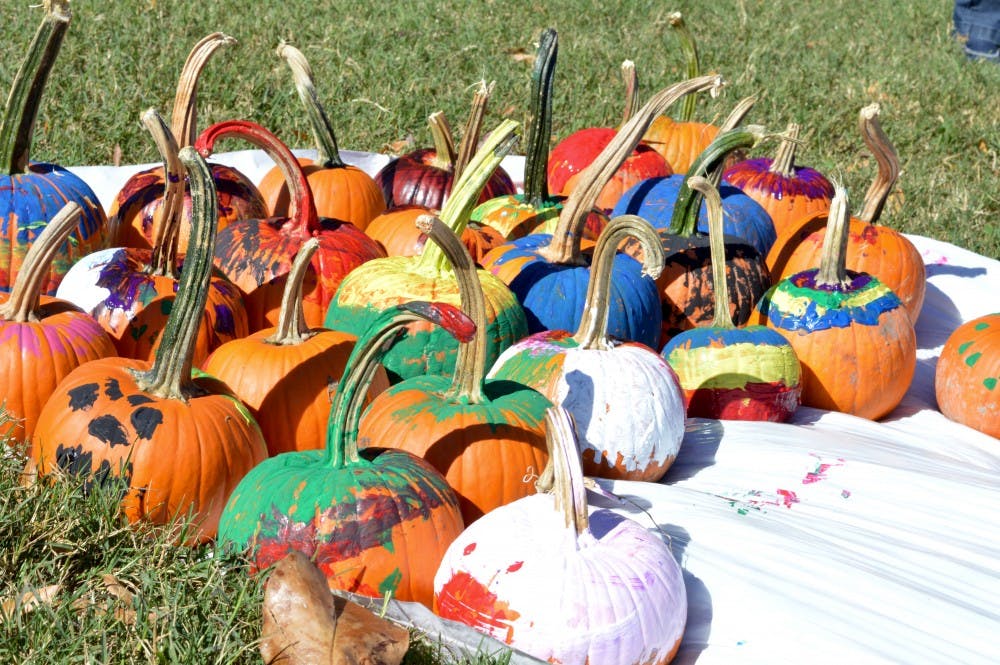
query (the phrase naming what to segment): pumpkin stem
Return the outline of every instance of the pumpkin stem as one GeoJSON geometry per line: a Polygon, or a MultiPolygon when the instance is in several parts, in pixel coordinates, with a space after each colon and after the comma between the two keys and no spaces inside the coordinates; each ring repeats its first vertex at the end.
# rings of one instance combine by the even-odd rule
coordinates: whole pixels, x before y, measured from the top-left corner
{"type": "Polygon", "coordinates": [[[847,191],[839,182],[834,182],[835,195],[831,202],[826,231],[823,242],[820,266],[816,278],[816,287],[825,287],[837,290],[847,287],[850,283],[846,268],[847,248],[849,233],[850,215],[847,191]]]}
{"type": "Polygon", "coordinates": [[[665,256],[660,238],[649,222],[635,215],[622,215],[612,219],[601,233],[594,249],[589,282],[580,323],[574,337],[581,348],[606,350],[612,348],[607,336],[607,327],[612,277],[617,249],[625,237],[632,236],[640,241],[643,251],[643,274],[656,279],[664,268],[665,256]]]}
{"type": "Polygon", "coordinates": [[[710,327],[725,329],[735,329],[730,312],[730,301],[726,276],[726,257],[723,224],[723,211],[721,197],[717,188],[707,179],[700,176],[694,176],[688,180],[688,186],[703,196],[707,207],[709,223],[709,234],[714,294],[714,315],[710,327]]]}
{"type": "Polygon", "coordinates": [[[624,124],[635,115],[639,108],[639,100],[638,96],[639,82],[635,64],[632,60],[624,60],[621,66],[621,72],[625,88],[625,102],[621,124],[624,124]]]}
{"type": "Polygon", "coordinates": [[[431,161],[432,165],[440,169],[451,170],[454,165],[456,154],[452,131],[443,112],[438,111],[431,114],[428,118],[428,123],[434,145],[435,155],[431,161]]]}
{"type": "MultiPolygon", "coordinates": [[[[692,79],[700,76],[700,66],[696,43],[692,34],[689,30],[680,12],[674,11],[668,17],[668,23],[678,38],[687,69],[687,78],[692,79]]],[[[694,118],[697,99],[694,91],[690,91],[684,98],[680,113],[676,119],[680,122],[691,122],[694,118]]]]}
{"type": "Polygon", "coordinates": [[[0,305],[0,319],[10,322],[22,323],[38,320],[37,311],[39,307],[43,283],[47,279],[52,261],[61,253],[62,246],[70,234],[76,227],[82,215],[82,208],[76,202],[67,202],[59,212],[44,227],[41,232],[31,244],[24,258],[21,269],[17,273],[8,300],[0,305]]]}
{"type": "Polygon", "coordinates": [[[185,401],[196,390],[191,378],[192,360],[198,330],[206,304],[213,267],[212,259],[218,215],[215,185],[208,165],[191,145],[181,149],[178,155],[188,174],[192,201],[192,230],[183,270],[180,276],[175,300],[149,370],[136,373],[137,386],[143,391],[165,398],[185,401]]]}
{"type": "Polygon", "coordinates": [[[292,72],[293,80],[300,99],[305,107],[312,128],[317,154],[317,163],[324,169],[346,167],[341,157],[332,125],[318,97],[315,87],[311,67],[301,51],[289,44],[281,42],[276,51],[279,57],[283,58],[292,72]]]}
{"type": "Polygon", "coordinates": [[[763,127],[758,125],[749,125],[720,132],[708,147],[695,159],[684,178],[675,201],[668,233],[681,237],[689,237],[695,234],[697,224],[698,214],[703,196],[688,185],[688,180],[693,176],[707,177],[710,172],[720,167],[726,155],[733,150],[753,147],[767,136],[763,127]]]}
{"type": "Polygon", "coordinates": [[[566,527],[573,530],[576,536],[581,535],[589,529],[589,513],[584,478],[574,424],[570,413],[559,405],[547,409],[545,416],[546,438],[550,461],[556,510],[563,514],[566,527]]]}
{"type": "Polygon", "coordinates": [[[171,129],[180,147],[194,145],[197,133],[197,87],[199,78],[204,67],[216,50],[223,46],[237,43],[235,39],[220,32],[216,32],[205,37],[192,48],[182,69],[175,95],[171,121],[171,129]]]}
{"type": "MultiPolygon", "coordinates": [[[[745,117],[756,103],[757,99],[756,95],[751,95],[742,99],[737,103],[721,125],[719,127],[718,132],[721,133],[739,127],[745,117]]],[[[721,184],[725,169],[725,164],[724,160],[720,160],[708,173],[707,178],[714,188],[718,188],[721,184]]]]}
{"type": "Polygon", "coordinates": [[[626,123],[593,162],[580,174],[577,185],[568,197],[560,214],[552,240],[549,244],[539,250],[539,255],[551,263],[582,265],[586,263],[580,251],[580,240],[587,217],[602,189],[637,146],[654,118],[660,115],[678,99],[689,92],[708,89],[715,95],[723,84],[722,77],[713,74],[680,82],[658,92],[626,123]]]}
{"type": "Polygon", "coordinates": [[[527,131],[524,192],[524,201],[537,209],[545,205],[549,198],[547,178],[547,164],[551,137],[552,89],[558,50],[558,36],[554,28],[544,30],[540,38],[532,75],[531,105],[527,131]]]}
{"type": "Polygon", "coordinates": [[[319,238],[313,237],[304,243],[298,250],[288,274],[282,297],[278,322],[274,333],[265,339],[266,343],[277,345],[294,345],[302,343],[314,335],[306,322],[302,302],[304,278],[308,270],[311,259],[319,246],[319,238]]]}
{"type": "Polygon", "coordinates": [[[798,139],[800,132],[800,125],[796,123],[789,123],[781,141],[780,145],[769,169],[769,173],[775,174],[785,178],[791,178],[795,176],[794,165],[794,160],[798,145],[802,142],[798,139]]]}
{"type": "Polygon", "coordinates": [[[476,326],[476,332],[471,340],[460,345],[450,388],[446,396],[447,400],[453,403],[472,404],[481,404],[487,401],[483,391],[487,350],[486,325],[486,301],[475,264],[465,245],[441,220],[430,215],[422,215],[416,219],[416,226],[438,246],[451,264],[455,273],[460,298],[461,308],[476,326]]]}
{"type": "Polygon", "coordinates": [[[33,133],[46,83],[59,51],[71,18],[68,0],[44,0],[45,15],[29,46],[25,57],[13,81],[0,123],[0,173],[11,175],[24,173],[28,166],[33,133]]]}
{"type": "Polygon", "coordinates": [[[487,85],[485,80],[481,80],[474,95],[472,107],[458,147],[454,167],[453,178],[458,179],[467,167],[476,150],[481,132],[488,101],[495,86],[495,81],[487,85]]]}
{"type": "Polygon", "coordinates": [[[358,449],[357,434],[365,398],[380,360],[400,336],[405,326],[418,321],[429,321],[440,326],[461,341],[467,341],[474,332],[474,325],[459,309],[447,304],[416,301],[390,308],[382,312],[357,342],[347,362],[343,376],[332,399],[333,406],[328,421],[325,462],[332,468],[339,469],[361,463],[358,449]]]}
{"type": "Polygon", "coordinates": [[[164,193],[154,221],[154,234],[149,274],[169,276],[176,279],[176,257],[181,220],[183,213],[185,171],[178,157],[178,147],[174,136],[156,109],[150,108],[142,116],[141,121],[151,135],[163,162],[164,180],[164,193]]]}
{"type": "Polygon", "coordinates": [[[194,145],[205,159],[211,155],[217,142],[225,138],[240,138],[264,150],[281,170],[290,194],[288,223],[281,225],[282,232],[292,236],[297,236],[304,240],[311,237],[311,233],[319,227],[319,219],[310,188],[303,170],[289,148],[271,132],[258,124],[244,120],[230,120],[214,124],[202,131],[194,145]]]}
{"type": "Polygon", "coordinates": [[[900,174],[900,162],[896,150],[882,129],[879,118],[881,107],[877,104],[871,104],[861,109],[859,116],[859,125],[865,142],[877,161],[878,171],[866,194],[858,219],[871,224],[878,222],[886,201],[900,174]]]}
{"type": "MultiPolygon", "coordinates": [[[[519,122],[507,119],[501,122],[476,153],[460,178],[455,181],[451,194],[445,203],[439,215],[441,220],[460,238],[468,223],[471,212],[476,205],[481,192],[500,163],[518,141],[519,122]]],[[[451,269],[446,256],[436,244],[425,245],[417,264],[418,269],[440,274],[451,269]]]]}

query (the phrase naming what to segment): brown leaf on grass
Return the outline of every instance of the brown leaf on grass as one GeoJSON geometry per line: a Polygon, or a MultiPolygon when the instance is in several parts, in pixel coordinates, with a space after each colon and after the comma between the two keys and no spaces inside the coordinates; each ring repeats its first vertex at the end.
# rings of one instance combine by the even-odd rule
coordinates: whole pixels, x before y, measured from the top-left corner
{"type": "Polygon", "coordinates": [[[408,631],[374,615],[369,611],[351,602],[330,595],[325,577],[305,555],[293,551],[276,565],[266,583],[264,593],[262,634],[260,651],[264,661],[270,665],[398,665],[408,647],[408,631]]]}
{"type": "Polygon", "coordinates": [[[60,584],[53,584],[26,592],[19,597],[0,600],[0,624],[12,617],[16,612],[27,613],[32,611],[43,603],[51,603],[62,588],[60,584]]]}
{"type": "Polygon", "coordinates": [[[135,593],[131,590],[118,578],[111,574],[104,574],[101,578],[101,583],[96,589],[92,587],[86,594],[81,596],[70,605],[76,612],[80,613],[94,609],[101,612],[110,613],[118,620],[127,625],[134,625],[137,619],[137,615],[134,606],[135,593]]]}
{"type": "Polygon", "coordinates": [[[517,48],[510,48],[505,51],[515,62],[526,62],[530,64],[533,64],[537,54],[535,52],[523,47],[519,47],[517,48]]]}
{"type": "Polygon", "coordinates": [[[415,147],[415,139],[413,135],[409,135],[404,138],[384,144],[383,147],[382,152],[398,156],[407,152],[412,151],[415,147]]]}

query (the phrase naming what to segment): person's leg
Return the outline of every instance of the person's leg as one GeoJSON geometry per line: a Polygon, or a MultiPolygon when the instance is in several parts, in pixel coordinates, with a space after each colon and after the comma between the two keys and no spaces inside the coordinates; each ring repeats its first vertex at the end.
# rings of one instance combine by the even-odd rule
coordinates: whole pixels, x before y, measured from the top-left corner
{"type": "Polygon", "coordinates": [[[953,19],[955,32],[965,44],[966,55],[973,59],[983,59],[1000,62],[1000,0],[955,0],[953,19]]]}

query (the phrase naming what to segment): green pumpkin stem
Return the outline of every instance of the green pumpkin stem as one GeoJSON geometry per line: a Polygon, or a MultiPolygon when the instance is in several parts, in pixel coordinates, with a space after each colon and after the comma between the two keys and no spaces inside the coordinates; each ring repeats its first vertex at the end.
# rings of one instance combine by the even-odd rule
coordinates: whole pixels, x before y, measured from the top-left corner
{"type": "MultiPolygon", "coordinates": [[[[700,74],[700,66],[696,43],[692,34],[686,24],[681,13],[674,11],[668,17],[668,23],[678,38],[687,69],[686,74],[688,79],[697,78],[700,74]]],[[[676,119],[680,122],[691,122],[694,118],[697,100],[694,90],[685,96],[682,104],[680,113],[676,119]]]]}
{"type": "Polygon", "coordinates": [[[900,162],[896,150],[882,129],[879,118],[880,108],[878,104],[871,104],[860,110],[859,117],[859,124],[865,143],[877,161],[878,171],[865,196],[858,219],[871,224],[877,224],[889,194],[896,183],[900,174],[900,162]]]}
{"type": "Polygon", "coordinates": [[[298,95],[304,106],[312,128],[317,154],[316,163],[325,169],[334,168],[342,168],[346,166],[341,157],[333,128],[315,89],[311,67],[302,52],[290,44],[282,42],[276,50],[279,57],[283,58],[291,71],[298,95]]]}
{"type": "Polygon", "coordinates": [[[319,239],[314,237],[304,243],[298,250],[286,279],[275,332],[264,340],[267,344],[280,345],[293,345],[300,344],[314,335],[306,321],[302,302],[304,278],[308,270],[311,259],[319,246],[319,239]]]}
{"type": "Polygon", "coordinates": [[[45,15],[28,48],[27,53],[13,81],[0,123],[0,173],[11,175],[24,173],[28,167],[33,134],[46,82],[56,59],[71,18],[68,0],[44,0],[45,15]]]}
{"type": "Polygon", "coordinates": [[[589,515],[587,498],[575,429],[571,416],[567,410],[558,406],[547,409],[545,416],[546,438],[547,446],[550,457],[549,467],[552,475],[552,492],[554,496],[556,510],[564,516],[566,528],[574,531],[577,536],[581,535],[589,529],[589,515]]]}
{"type": "Polygon", "coordinates": [[[769,173],[775,174],[787,178],[791,178],[795,176],[794,165],[795,156],[799,143],[800,125],[796,123],[789,123],[776,154],[769,169],[769,173]]]}
{"type": "Polygon", "coordinates": [[[188,174],[192,201],[192,229],[183,269],[180,276],[175,300],[149,370],[136,374],[137,384],[141,390],[164,398],[185,400],[197,391],[191,377],[193,356],[198,330],[206,305],[213,267],[213,254],[218,216],[215,185],[208,165],[191,145],[181,149],[178,155],[188,174]]]}
{"type": "Polygon", "coordinates": [[[549,201],[547,169],[552,118],[552,88],[558,51],[558,38],[556,30],[549,28],[542,32],[532,74],[531,106],[527,130],[524,187],[524,201],[538,210],[549,201]]]}
{"type": "Polygon", "coordinates": [[[590,277],[579,327],[573,337],[582,349],[607,349],[612,348],[607,336],[608,313],[613,270],[617,249],[625,238],[631,236],[640,240],[643,252],[643,273],[655,279],[664,268],[665,258],[662,242],[653,227],[645,220],[635,215],[622,215],[612,219],[601,233],[594,249],[590,277]]]}
{"type": "Polygon", "coordinates": [[[453,178],[458,179],[467,167],[476,151],[480,136],[487,106],[490,97],[495,86],[495,81],[488,84],[483,79],[477,87],[473,100],[472,107],[458,147],[454,165],[453,178]]]}
{"type": "Polygon", "coordinates": [[[434,145],[435,155],[431,161],[432,165],[440,169],[451,170],[454,166],[456,158],[456,151],[450,126],[443,112],[438,111],[431,114],[428,118],[428,124],[434,145]]]}
{"type": "Polygon", "coordinates": [[[154,221],[152,251],[149,274],[176,277],[176,258],[179,234],[183,212],[185,185],[184,181],[185,171],[178,157],[178,146],[172,133],[156,109],[150,108],[142,116],[141,121],[151,135],[163,162],[164,180],[164,193],[154,221]]]}
{"type": "Polygon", "coordinates": [[[47,280],[52,262],[62,251],[63,244],[79,223],[82,213],[80,205],[74,202],[68,202],[46,225],[30,246],[17,273],[7,301],[0,305],[0,320],[21,323],[38,320],[37,312],[39,308],[43,283],[47,280]]]}
{"type": "Polygon", "coordinates": [[[182,69],[175,95],[171,121],[171,129],[180,147],[193,145],[197,135],[197,89],[199,78],[205,65],[219,47],[237,43],[235,39],[220,32],[216,32],[206,36],[195,45],[190,52],[182,69]]]}
{"type": "Polygon", "coordinates": [[[820,265],[815,281],[817,287],[826,287],[836,289],[842,289],[851,283],[846,270],[847,246],[849,234],[850,213],[847,192],[842,184],[834,182],[835,194],[828,213],[827,227],[823,241],[820,265]]]}
{"type": "Polygon", "coordinates": [[[635,115],[639,108],[639,83],[635,63],[631,60],[624,60],[621,66],[621,72],[625,88],[625,102],[621,124],[624,124],[635,115]]]}
{"type": "Polygon", "coordinates": [[[707,177],[711,171],[721,165],[727,154],[734,150],[753,147],[766,136],[764,128],[755,124],[719,132],[712,143],[695,159],[684,178],[674,205],[668,233],[681,237],[690,237],[696,232],[698,216],[703,195],[688,186],[688,180],[693,176],[707,177]]]}
{"type": "Polygon", "coordinates": [[[710,327],[730,330],[735,328],[730,312],[730,300],[726,275],[726,258],[723,222],[723,211],[721,197],[717,188],[706,177],[694,176],[688,180],[688,186],[700,193],[704,198],[708,210],[710,248],[713,278],[714,314],[710,327]]]}
{"type": "Polygon", "coordinates": [[[672,105],[677,99],[690,92],[709,89],[716,95],[723,83],[719,75],[707,75],[680,82],[658,92],[626,123],[593,162],[580,175],[577,185],[567,199],[561,212],[551,242],[539,250],[539,255],[551,263],[574,265],[587,264],[580,251],[580,241],[586,220],[602,189],[634,150],[654,119],[672,105]]]}
{"type": "Polygon", "coordinates": [[[487,401],[483,391],[483,383],[486,369],[487,343],[486,300],[474,261],[463,243],[441,220],[430,215],[421,215],[416,221],[417,227],[437,245],[452,265],[456,277],[462,310],[475,324],[476,332],[471,341],[460,344],[450,388],[446,396],[447,400],[453,403],[472,404],[481,404],[487,401]]]}
{"type": "MultiPolygon", "coordinates": [[[[504,157],[510,152],[518,140],[519,123],[509,119],[501,122],[473,157],[462,176],[455,181],[451,194],[441,210],[439,217],[457,236],[461,236],[468,224],[470,215],[483,189],[504,157]]],[[[418,269],[440,275],[450,270],[450,264],[440,248],[433,244],[425,246],[417,262],[418,269]]]]}
{"type": "MultiPolygon", "coordinates": [[[[720,126],[718,132],[721,133],[739,127],[745,117],[756,103],[758,97],[751,95],[740,100],[735,106],[720,126]]],[[[708,173],[707,178],[714,188],[718,188],[722,181],[726,165],[724,159],[718,162],[708,173]]]]}

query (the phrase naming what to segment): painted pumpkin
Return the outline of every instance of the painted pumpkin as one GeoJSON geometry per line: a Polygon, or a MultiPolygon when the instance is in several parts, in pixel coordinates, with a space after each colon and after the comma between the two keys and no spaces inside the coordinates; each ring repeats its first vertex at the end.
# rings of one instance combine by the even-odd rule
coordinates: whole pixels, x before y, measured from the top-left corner
{"type": "Polygon", "coordinates": [[[195,205],[193,240],[163,340],[152,362],[114,358],[86,362],[67,376],[44,406],[37,422],[30,460],[41,476],[65,472],[121,491],[123,512],[130,521],[145,520],[163,524],[188,514],[193,520],[188,540],[208,540],[215,536],[222,509],[240,479],[267,456],[266,444],[256,423],[238,399],[213,377],[191,375],[197,318],[201,316],[208,294],[216,216],[210,169],[191,147],[181,149],[180,157],[190,176],[195,205]]]}
{"type": "Polygon", "coordinates": [[[215,264],[242,292],[251,332],[276,325],[285,283],[293,258],[304,242],[313,237],[319,238],[320,246],[313,258],[310,269],[314,276],[303,296],[303,304],[307,325],[319,327],[328,306],[346,274],[367,261],[385,256],[377,244],[351,223],[318,216],[306,177],[289,149],[268,130],[252,122],[237,120],[217,123],[205,129],[194,145],[207,159],[219,140],[233,137],[245,140],[265,150],[283,172],[293,197],[288,217],[244,219],[234,222],[218,233],[215,252],[215,264]]]}
{"type": "Polygon", "coordinates": [[[369,441],[410,452],[425,459],[441,472],[458,496],[464,522],[469,524],[495,508],[532,493],[535,489],[527,478],[542,471],[548,459],[542,422],[550,401],[534,390],[512,381],[484,380],[486,369],[486,301],[472,258],[451,230],[441,220],[425,216],[418,223],[454,266],[463,310],[477,326],[474,338],[461,344],[452,379],[439,376],[414,377],[397,384],[375,398],[359,424],[358,436],[363,448],[369,441]]]}
{"type": "MultiPolygon", "coordinates": [[[[388,256],[418,256],[422,253],[428,237],[414,224],[419,217],[428,214],[439,214],[441,211],[433,211],[417,206],[404,206],[386,212],[376,217],[365,230],[366,234],[378,243],[388,256]]],[[[505,242],[505,238],[495,228],[474,222],[471,218],[461,235],[462,242],[478,265],[489,251],[505,242]]]]}
{"type": "Polygon", "coordinates": [[[41,295],[41,286],[47,277],[51,261],[59,252],[59,247],[78,224],[82,211],[78,204],[68,203],[47,225],[30,248],[9,295],[0,293],[0,383],[3,387],[2,409],[6,416],[0,426],[0,439],[12,444],[31,439],[42,406],[55,390],[59,382],[73,370],[86,362],[115,355],[115,348],[107,334],[93,319],[70,303],[41,295]]]}
{"type": "MultiPolygon", "coordinates": [[[[440,250],[435,245],[427,245],[420,257],[392,257],[371,261],[354,270],[343,281],[327,312],[325,327],[357,335],[361,334],[385,308],[413,299],[432,299],[457,305],[460,301],[455,275],[440,250]]],[[[458,345],[450,335],[423,324],[411,327],[406,337],[393,347],[385,357],[385,366],[392,381],[430,374],[451,375],[458,352],[458,345]]],[[[515,141],[518,123],[504,120],[492,133],[463,174],[441,214],[442,219],[457,235],[463,231],[483,185],[515,141]]],[[[499,279],[483,270],[479,274],[487,302],[487,362],[493,362],[500,352],[528,332],[523,311],[510,291],[499,279]]]]}
{"type": "Polygon", "coordinates": [[[791,343],[802,366],[802,405],[847,413],[874,420],[886,415],[899,404],[910,385],[916,367],[916,337],[908,313],[895,293],[874,276],[847,270],[845,266],[849,213],[846,191],[838,187],[829,215],[831,226],[827,233],[819,269],[807,270],[781,280],[761,300],[758,306],[763,323],[779,332],[791,343]]]}
{"type": "MultiPolygon", "coordinates": [[[[364,170],[347,164],[342,160],[333,130],[315,89],[311,68],[301,51],[286,43],[281,43],[276,50],[290,68],[297,91],[313,130],[317,154],[315,161],[304,158],[296,159],[305,174],[319,216],[350,223],[363,231],[370,221],[386,209],[386,204],[380,188],[364,170]]],[[[276,166],[264,175],[257,186],[272,216],[289,217],[293,198],[281,167],[276,166]]]]}
{"type": "Polygon", "coordinates": [[[218,545],[247,552],[255,570],[263,570],[294,550],[309,556],[324,574],[330,587],[376,597],[390,594],[397,599],[431,604],[432,577],[448,545],[463,529],[456,496],[438,472],[421,459],[403,451],[378,448],[358,449],[357,430],[363,400],[378,362],[404,325],[418,318],[445,325],[446,329],[465,338],[472,334],[471,321],[452,306],[430,303],[412,303],[391,308],[382,314],[356,344],[335,395],[324,449],[285,453],[269,459],[252,470],[233,493],[221,520],[218,545]]]}
{"type": "Polygon", "coordinates": [[[726,273],[725,241],[723,237],[722,204],[718,192],[706,179],[696,176],[689,179],[689,186],[704,195],[709,211],[714,313],[711,324],[682,332],[671,339],[661,353],[677,374],[685,396],[689,416],[722,419],[783,422],[789,419],[799,405],[801,394],[801,369],[793,347],[777,332],[764,326],[735,327],[731,318],[726,273]]]}
{"type": "Polygon", "coordinates": [[[72,236],[65,240],[50,261],[48,273],[40,286],[43,294],[53,295],[65,274],[79,258],[103,246],[107,235],[107,217],[95,193],[82,179],[56,164],[31,162],[29,156],[35,125],[47,79],[58,53],[70,20],[69,0],[44,0],[45,14],[15,77],[0,120],[0,218],[0,291],[8,292],[14,283],[30,247],[45,227],[68,202],[76,203],[83,210],[72,236]]]}
{"type": "Polygon", "coordinates": [[[607,333],[613,267],[616,263],[616,248],[625,237],[634,236],[644,244],[646,261],[643,270],[655,275],[662,265],[663,257],[659,239],[648,223],[633,215],[612,219],[598,242],[580,324],[574,335],[564,331],[545,331],[520,341],[502,354],[490,372],[490,378],[514,381],[534,388],[571,412],[578,425],[584,468],[588,474],[609,478],[656,482],[665,474],[677,455],[684,435],[685,406],[676,375],[656,352],[644,345],[612,339],[607,333]]]}
{"type": "Polygon", "coordinates": [[[555,406],[545,418],[552,454],[552,492],[529,496],[494,511],[467,528],[450,546],[434,579],[434,609],[440,616],[472,627],[540,660],[569,665],[600,663],[616,665],[667,664],[679,649],[687,618],[687,600],[682,570],[662,538],[638,523],[608,510],[589,507],[568,413],[555,406]]]}
{"type": "Polygon", "coordinates": [[[962,324],[950,335],[938,359],[935,372],[935,390],[939,410],[948,418],[991,436],[1000,438],[1000,349],[1000,312],[982,316],[962,324]]]}

